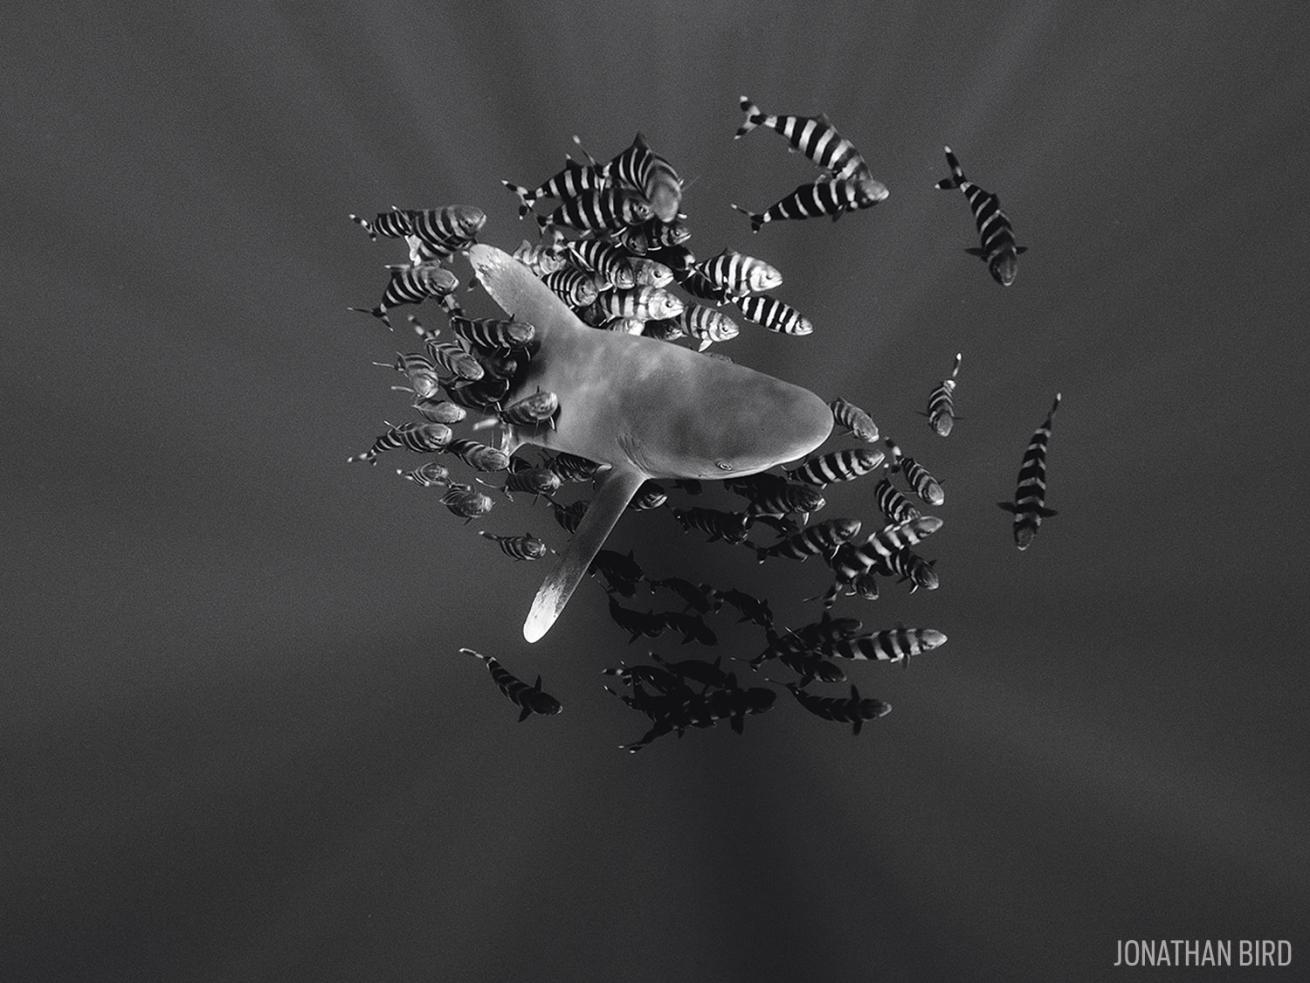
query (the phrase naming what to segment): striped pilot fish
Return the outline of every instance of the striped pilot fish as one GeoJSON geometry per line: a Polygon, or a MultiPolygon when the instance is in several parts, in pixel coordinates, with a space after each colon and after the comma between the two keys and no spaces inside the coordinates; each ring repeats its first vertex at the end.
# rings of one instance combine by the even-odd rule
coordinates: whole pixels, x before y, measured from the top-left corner
{"type": "Polygon", "coordinates": [[[520,708],[520,723],[532,714],[547,715],[555,715],[561,712],[562,706],[559,701],[542,690],[540,674],[531,686],[520,680],[503,667],[494,657],[487,656],[468,648],[461,648],[459,652],[471,655],[485,663],[498,688],[512,703],[520,708]]]}
{"type": "Polygon", "coordinates": [[[492,472],[509,470],[509,455],[499,449],[468,439],[457,439],[449,442],[444,451],[453,455],[475,470],[483,472],[492,472]]]}
{"type": "Polygon", "coordinates": [[[870,208],[882,199],[871,198],[863,193],[860,186],[848,181],[821,180],[816,182],[800,185],[792,192],[762,212],[755,213],[733,202],[731,207],[747,216],[750,221],[752,232],[757,232],[769,221],[797,220],[829,216],[835,221],[847,212],[870,208]]]}
{"type": "Polygon", "coordinates": [[[578,197],[565,200],[548,217],[537,216],[538,223],[543,231],[555,227],[565,227],[585,232],[611,233],[646,222],[651,216],[650,205],[639,193],[622,188],[604,188],[586,192],[578,197]]]}
{"type": "Polygon", "coordinates": [[[1011,286],[1017,275],[1017,256],[1026,251],[1027,247],[1017,246],[1009,218],[999,205],[999,199],[996,194],[986,191],[966,178],[956,157],[949,147],[945,147],[945,155],[952,174],[936,183],[938,189],[960,189],[967,199],[975,220],[981,240],[981,247],[966,250],[986,261],[991,277],[1003,286],[1011,286]]]}
{"type": "Polygon", "coordinates": [[[612,244],[600,239],[583,239],[568,244],[567,251],[575,263],[587,272],[598,274],[608,286],[626,289],[636,285],[636,276],[626,254],[612,244]]]}
{"type": "Polygon", "coordinates": [[[370,314],[382,321],[393,330],[387,311],[403,304],[419,304],[427,298],[445,298],[457,288],[459,281],[454,273],[435,262],[389,266],[390,278],[379,305],[373,308],[348,307],[353,311],[370,314]]]}
{"type": "Polygon", "coordinates": [[[699,342],[698,350],[705,351],[712,343],[729,341],[736,337],[740,329],[734,321],[721,311],[695,303],[688,303],[679,316],[679,324],[685,333],[699,342]]]}
{"type": "Polygon", "coordinates": [[[890,193],[885,186],[873,179],[867,165],[853,143],[839,133],[823,113],[815,117],[767,115],[747,97],[741,96],[740,107],[746,115],[734,138],[738,139],[760,125],[773,129],[784,137],[793,148],[800,151],[820,168],[828,172],[835,181],[851,181],[863,187],[864,194],[879,201],[885,199],[890,193]]]}
{"type": "Polygon", "coordinates": [[[685,305],[681,298],[669,291],[654,287],[635,287],[630,289],[608,291],[596,299],[599,310],[610,317],[632,318],[643,321],[676,318],[682,313],[685,305]]]}
{"type": "Polygon", "coordinates": [[[725,248],[715,256],[695,264],[692,268],[721,290],[725,298],[730,299],[763,292],[779,287],[783,281],[782,274],[773,266],[762,260],[725,248]]]}
{"type": "Polygon", "coordinates": [[[794,308],[785,303],[767,295],[753,295],[736,300],[736,305],[747,319],[767,329],[778,333],[796,336],[805,336],[811,334],[814,329],[813,323],[794,308]]]}
{"type": "Polygon", "coordinates": [[[855,660],[874,660],[892,662],[906,661],[909,657],[935,649],[947,641],[947,636],[938,630],[932,629],[900,627],[834,641],[827,649],[830,655],[855,660]]]}
{"type": "Polygon", "coordinates": [[[918,518],[922,513],[891,483],[890,468],[885,468],[884,476],[875,489],[875,501],[890,523],[900,523],[909,519],[918,518]]]}
{"type": "Polygon", "coordinates": [[[378,213],[372,224],[356,215],[350,214],[351,220],[362,226],[374,242],[380,236],[406,239],[409,244],[412,262],[417,263],[446,258],[456,251],[472,244],[486,221],[486,213],[474,206],[454,205],[436,209],[400,209],[394,206],[390,212],[378,213]]]}
{"type": "Polygon", "coordinates": [[[531,190],[502,179],[501,183],[520,199],[519,218],[523,218],[530,212],[538,201],[544,198],[554,198],[562,201],[578,197],[584,193],[602,188],[607,184],[603,166],[595,164],[584,165],[567,156],[564,168],[536,188],[531,190]]]}
{"type": "Polygon", "coordinates": [[[530,533],[520,536],[499,535],[480,530],[479,535],[494,541],[505,554],[516,560],[525,561],[532,561],[542,559],[548,552],[547,544],[530,533]]]}
{"type": "Polygon", "coordinates": [[[562,252],[552,245],[533,245],[526,239],[514,250],[513,257],[526,265],[536,277],[540,277],[563,268],[567,262],[562,252]]]}
{"type": "Polygon", "coordinates": [[[458,423],[464,420],[468,411],[463,407],[449,401],[432,397],[417,399],[413,406],[425,420],[436,423],[451,424],[458,423]]]}
{"type": "Polygon", "coordinates": [[[453,482],[442,497],[442,503],[455,515],[470,521],[486,514],[492,510],[494,503],[488,495],[473,489],[471,485],[453,482]]]}
{"type": "Polygon", "coordinates": [[[1051,408],[1043,422],[1035,432],[1025,452],[1019,473],[1014,502],[999,502],[999,507],[1013,514],[1013,534],[1018,549],[1026,550],[1039,529],[1042,519],[1057,515],[1056,511],[1045,507],[1046,479],[1046,457],[1052,429],[1053,417],[1061,401],[1061,394],[1057,393],[1051,408]]]}
{"type": "Polygon", "coordinates": [[[451,329],[458,336],[473,345],[498,350],[525,348],[533,342],[535,335],[535,328],[532,324],[511,319],[481,318],[471,318],[453,313],[450,318],[451,329]]]}
{"type": "Polygon", "coordinates": [[[944,492],[939,481],[913,457],[903,454],[898,444],[892,438],[886,438],[885,443],[893,456],[892,471],[901,471],[920,499],[926,504],[933,506],[941,506],[944,502],[944,492]]]}
{"type": "Polygon", "coordinates": [[[414,423],[410,422],[393,427],[378,437],[368,451],[348,457],[346,461],[366,460],[372,465],[376,465],[376,457],[385,450],[403,447],[419,453],[442,452],[451,442],[453,433],[449,426],[438,423],[414,423]]]}
{"type": "Polygon", "coordinates": [[[665,222],[671,222],[677,217],[681,199],[682,183],[676,171],[667,160],[652,150],[644,135],[638,132],[628,148],[603,166],[608,177],[617,184],[640,192],[649,203],[656,217],[665,222]]]}
{"type": "Polygon", "coordinates": [[[511,426],[531,428],[552,421],[559,409],[558,396],[552,392],[539,390],[522,398],[499,410],[498,414],[501,420],[511,426]]]}
{"type": "Polygon", "coordinates": [[[450,484],[450,477],[448,469],[433,460],[407,472],[398,468],[395,472],[423,487],[445,486],[450,484]]]}
{"type": "MultiPolygon", "coordinates": [[[[533,467],[521,459],[510,456],[510,471],[503,485],[497,487],[512,501],[512,492],[521,492],[535,496],[544,495],[548,497],[554,495],[561,487],[559,476],[545,467],[533,467]]],[[[494,488],[498,486],[487,485],[494,488]]]]}
{"type": "Polygon", "coordinates": [[[955,418],[953,399],[956,386],[956,378],[961,365],[962,353],[956,353],[952,374],[940,383],[930,394],[925,415],[933,432],[942,437],[950,436],[955,418]]]}
{"type": "Polygon", "coordinates": [[[455,380],[476,381],[482,379],[486,374],[483,367],[476,357],[458,345],[438,341],[434,339],[429,340],[425,346],[436,373],[445,381],[455,380]]]}
{"type": "Polygon", "coordinates": [[[852,683],[850,696],[845,698],[821,697],[808,693],[795,683],[787,682],[786,687],[806,710],[822,719],[853,724],[852,735],[859,735],[864,720],[872,720],[884,716],[892,709],[891,705],[873,698],[862,698],[856,686],[852,683]]]}
{"type": "Polygon", "coordinates": [[[759,562],[763,563],[765,559],[774,556],[798,559],[803,561],[814,555],[832,555],[838,547],[858,534],[861,526],[861,520],[854,518],[835,518],[805,528],[766,547],[756,547],[759,562]]]}
{"type": "Polygon", "coordinates": [[[785,476],[790,480],[822,488],[833,482],[852,480],[868,473],[879,466],[884,461],[884,452],[875,448],[854,448],[838,450],[810,459],[794,469],[784,471],[785,476]]]}
{"type": "Polygon", "coordinates": [[[944,523],[940,518],[932,516],[920,516],[887,526],[869,536],[864,544],[852,548],[846,556],[852,567],[858,566],[865,572],[890,564],[893,557],[938,531],[944,523]]]}
{"type": "Polygon", "coordinates": [[[853,403],[839,397],[830,402],[835,422],[843,427],[856,438],[867,443],[875,443],[879,438],[879,432],[876,424],[868,413],[853,403]]]}

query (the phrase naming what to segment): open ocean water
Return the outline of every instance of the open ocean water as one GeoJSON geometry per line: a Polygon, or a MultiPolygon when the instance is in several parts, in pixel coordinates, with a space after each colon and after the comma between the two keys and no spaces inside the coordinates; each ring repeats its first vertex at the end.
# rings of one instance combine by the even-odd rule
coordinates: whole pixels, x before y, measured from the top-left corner
{"type": "MultiPolygon", "coordinates": [[[[1310,753],[1304,436],[1310,218],[1307,202],[1310,13],[1302,5],[548,4],[25,5],[3,31],[4,166],[0,621],[0,980],[1033,980],[1113,978],[1120,939],[1288,940],[1296,969],[1310,959],[1310,753]],[[718,351],[819,393],[853,399],[945,482],[944,528],[920,552],[937,559],[941,590],[839,601],[838,614],[945,630],[948,644],[901,667],[853,666],[861,691],[895,706],[860,735],[806,715],[786,693],[739,737],[720,725],[624,755],[646,723],[602,690],[601,668],[656,650],[673,659],[706,653],[671,636],[629,645],[586,580],[549,636],[529,647],[519,632],[544,566],[513,563],[394,471],[422,460],[393,450],[374,468],[344,462],[408,412],[379,361],[415,347],[400,308],[396,334],[345,307],[374,305],[402,246],[370,241],[346,214],[467,202],[489,213],[481,240],[508,248],[534,233],[499,180],[534,185],[557,170],[575,135],[598,157],[617,155],[639,130],[679,169],[698,258],[728,246],[768,260],[786,277],[777,294],[815,321],[812,337],[779,337],[748,325],[718,351]],[[815,173],[766,129],[734,142],[743,93],[772,113],[827,114],[892,191],[887,202],[839,220],[772,223],[755,236],[730,202],[761,210],[815,173]],[[978,236],[962,195],[936,191],[946,143],[1002,203],[1027,251],[1008,290],[964,251],[978,236]],[[1024,448],[1059,390],[1046,503],[1059,511],[1022,554],[996,501],[1010,498],[1024,448]],[[563,700],[563,715],[523,722],[462,645],[492,654],[563,700]],[[916,413],[962,351],[956,432],[939,441],[916,413]]],[[[769,561],[686,534],[663,511],[625,516],[608,545],[633,552],[648,572],[752,590],[794,627],[830,580],[818,562],[769,561]]],[[[480,527],[566,541],[545,508],[502,501],[480,527]]],[[[872,477],[831,489],[823,517],[875,514],[872,477]]],[[[757,655],[763,635],[723,614],[714,621],[725,657],[757,655]]]]}

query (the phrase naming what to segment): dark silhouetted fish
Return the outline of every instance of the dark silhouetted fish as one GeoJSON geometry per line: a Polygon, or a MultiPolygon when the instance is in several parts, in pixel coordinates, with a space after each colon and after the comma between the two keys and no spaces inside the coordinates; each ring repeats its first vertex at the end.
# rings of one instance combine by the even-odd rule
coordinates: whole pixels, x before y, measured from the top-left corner
{"type": "Polygon", "coordinates": [[[737,609],[742,615],[738,622],[750,621],[767,629],[771,629],[774,619],[767,599],[759,599],[735,588],[730,588],[722,592],[723,600],[737,609]]]}
{"type": "Polygon", "coordinates": [[[636,588],[644,579],[644,573],[630,550],[626,556],[613,550],[599,549],[588,568],[588,574],[602,576],[606,583],[606,591],[616,592],[625,597],[631,597],[635,594],[636,588]]]}
{"type": "Polygon", "coordinates": [[[872,698],[861,698],[856,686],[852,684],[850,696],[846,698],[835,698],[816,696],[808,693],[795,683],[785,683],[786,687],[806,710],[823,719],[853,724],[852,734],[859,735],[864,720],[871,720],[883,716],[891,710],[891,705],[872,698]]]}
{"type": "Polygon", "coordinates": [[[1036,534],[1043,519],[1057,515],[1056,511],[1045,507],[1046,479],[1046,457],[1052,429],[1053,417],[1060,403],[1061,394],[1057,393],[1051,408],[1043,422],[1035,432],[1025,452],[1019,474],[1014,502],[999,502],[998,506],[1014,515],[1013,534],[1018,549],[1026,550],[1036,534]]]}
{"type": "Polygon", "coordinates": [[[539,675],[534,684],[530,686],[517,678],[502,666],[495,658],[481,654],[469,648],[461,648],[459,652],[469,654],[484,662],[497,686],[506,697],[521,710],[519,721],[523,722],[530,714],[553,715],[561,713],[562,707],[559,701],[541,689],[541,679],[539,675]]]}

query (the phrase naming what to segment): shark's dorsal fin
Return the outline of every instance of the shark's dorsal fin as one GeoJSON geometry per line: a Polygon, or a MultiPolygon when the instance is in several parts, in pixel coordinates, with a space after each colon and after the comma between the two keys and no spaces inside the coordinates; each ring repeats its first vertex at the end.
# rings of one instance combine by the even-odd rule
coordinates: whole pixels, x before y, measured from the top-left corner
{"type": "Polygon", "coordinates": [[[616,466],[603,477],[587,510],[573,537],[561,553],[555,567],[544,581],[537,594],[523,627],[524,638],[529,642],[536,642],[550,629],[623,512],[648,475],[630,467],[616,466]]]}

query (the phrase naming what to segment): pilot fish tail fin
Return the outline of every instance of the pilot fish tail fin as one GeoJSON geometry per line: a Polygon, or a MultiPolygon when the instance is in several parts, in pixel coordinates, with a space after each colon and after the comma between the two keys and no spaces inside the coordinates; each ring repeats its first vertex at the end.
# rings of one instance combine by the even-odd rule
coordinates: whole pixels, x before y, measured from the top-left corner
{"type": "Polygon", "coordinates": [[[502,180],[502,184],[519,198],[520,202],[519,213],[520,220],[524,218],[531,210],[536,200],[530,189],[516,185],[506,180],[502,180]]]}
{"type": "Polygon", "coordinates": [[[965,183],[966,179],[959,162],[949,146],[944,148],[947,161],[952,175],[937,182],[935,186],[938,189],[954,189],[959,188],[965,183]]]}
{"type": "Polygon", "coordinates": [[[754,233],[758,232],[766,220],[764,213],[754,213],[743,207],[735,203],[731,203],[731,207],[736,210],[747,216],[750,221],[752,232],[754,233]]]}
{"type": "Polygon", "coordinates": [[[745,119],[735,134],[734,139],[739,138],[766,121],[767,117],[748,97],[742,96],[739,101],[741,108],[746,114],[745,119]]]}
{"type": "Polygon", "coordinates": [[[640,471],[615,466],[603,479],[572,539],[560,554],[555,566],[541,585],[523,627],[524,638],[529,642],[536,642],[551,628],[630,501],[648,476],[640,471]]]}

